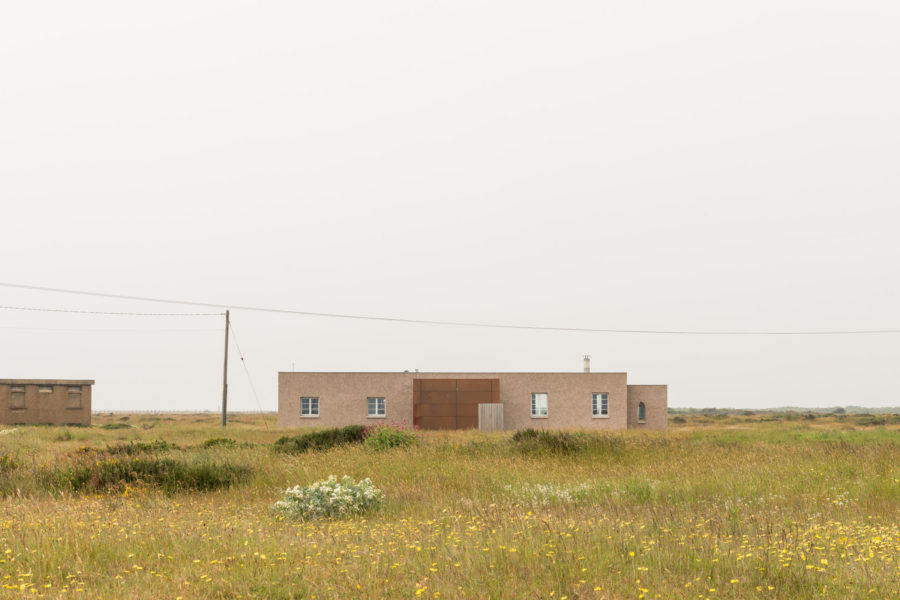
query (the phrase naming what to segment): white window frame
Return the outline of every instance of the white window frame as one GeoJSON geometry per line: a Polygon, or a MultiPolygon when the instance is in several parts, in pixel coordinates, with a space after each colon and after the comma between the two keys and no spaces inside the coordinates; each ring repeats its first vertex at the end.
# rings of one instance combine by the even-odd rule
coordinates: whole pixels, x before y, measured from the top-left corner
{"type": "Polygon", "coordinates": [[[549,418],[549,394],[545,392],[531,393],[531,418],[549,418]],[[543,412],[540,407],[537,402],[540,396],[543,401],[543,412]]]}
{"type": "Polygon", "coordinates": [[[41,393],[53,393],[54,390],[52,385],[41,385],[39,386],[38,387],[38,392],[41,393]]]}
{"type": "Polygon", "coordinates": [[[367,397],[367,418],[386,418],[386,397],[367,397]],[[374,406],[374,412],[372,411],[374,406]]]}
{"type": "Polygon", "coordinates": [[[638,404],[637,411],[638,423],[646,423],[646,406],[644,402],[639,402],[638,404]],[[643,411],[643,417],[641,414],[643,411]]]}
{"type": "Polygon", "coordinates": [[[300,414],[301,418],[318,418],[320,413],[319,408],[319,397],[315,396],[302,396],[300,399],[300,414]],[[304,403],[306,403],[306,407],[304,407],[304,403]],[[304,412],[305,409],[308,412],[304,412]]]}
{"type": "Polygon", "coordinates": [[[609,418],[609,394],[606,392],[597,392],[592,394],[592,401],[591,405],[592,415],[593,418],[609,418]]]}

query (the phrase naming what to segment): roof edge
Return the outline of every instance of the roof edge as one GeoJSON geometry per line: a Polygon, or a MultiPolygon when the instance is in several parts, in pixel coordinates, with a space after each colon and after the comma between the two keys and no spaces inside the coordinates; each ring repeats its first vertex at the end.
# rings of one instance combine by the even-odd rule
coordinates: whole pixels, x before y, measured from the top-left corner
{"type": "Polygon", "coordinates": [[[0,379],[0,384],[13,385],[93,385],[96,380],[79,380],[57,379],[0,379]]]}

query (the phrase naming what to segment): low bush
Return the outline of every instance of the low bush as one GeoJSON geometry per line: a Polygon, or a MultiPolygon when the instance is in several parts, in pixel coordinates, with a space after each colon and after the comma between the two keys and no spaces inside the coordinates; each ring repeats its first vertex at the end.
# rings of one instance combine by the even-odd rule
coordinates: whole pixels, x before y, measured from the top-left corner
{"type": "Polygon", "coordinates": [[[583,440],[576,433],[529,428],[516,431],[511,438],[516,447],[522,450],[566,454],[574,452],[584,446],[583,440]]]}
{"type": "Polygon", "coordinates": [[[285,490],[284,499],[274,503],[273,510],[285,516],[307,519],[347,516],[369,510],[379,505],[383,499],[383,493],[375,487],[368,478],[356,482],[350,477],[345,475],[339,482],[336,476],[332,475],[325,480],[318,481],[306,487],[298,486],[285,490]]]}
{"type": "Polygon", "coordinates": [[[533,452],[564,455],[580,452],[597,453],[609,456],[621,456],[626,450],[626,442],[621,436],[604,432],[560,431],[537,429],[523,429],[515,432],[511,438],[514,447],[518,450],[524,452],[533,452]]]}
{"type": "Polygon", "coordinates": [[[18,462],[12,454],[8,453],[2,453],[0,456],[0,473],[6,473],[15,470],[18,466],[18,462]]]}
{"type": "Polygon", "coordinates": [[[365,427],[358,425],[350,425],[340,428],[333,428],[314,431],[294,436],[285,436],[276,441],[273,446],[276,451],[295,454],[305,452],[309,450],[325,450],[339,445],[362,442],[364,438],[365,427]]]}
{"type": "Polygon", "coordinates": [[[163,440],[154,440],[149,442],[137,441],[131,441],[110,446],[108,446],[104,449],[104,453],[115,455],[124,455],[131,456],[139,454],[154,453],[175,449],[175,445],[163,440]]]}
{"type": "Polygon", "coordinates": [[[408,447],[414,445],[418,441],[415,430],[407,428],[405,422],[398,423],[392,422],[369,426],[365,428],[363,435],[366,446],[378,450],[383,450],[396,447],[408,447]]]}
{"type": "Polygon", "coordinates": [[[70,441],[73,439],[73,435],[69,429],[64,429],[55,437],[55,441],[70,441]]]}
{"type": "Polygon", "coordinates": [[[216,448],[214,447],[232,448],[249,445],[245,443],[240,443],[233,439],[229,438],[209,438],[199,445],[203,448],[216,448]]]}
{"type": "Polygon", "coordinates": [[[590,490],[590,486],[586,483],[578,484],[554,484],[530,483],[526,482],[518,486],[508,485],[504,486],[504,490],[513,501],[538,506],[543,506],[556,503],[573,503],[585,498],[590,490]]]}
{"type": "Polygon", "coordinates": [[[102,448],[98,447],[85,446],[81,447],[76,450],[76,454],[104,454],[113,456],[118,455],[132,456],[140,454],[152,454],[178,448],[174,444],[161,440],[148,441],[150,442],[135,441],[124,442],[102,448]]]}
{"type": "Polygon", "coordinates": [[[134,427],[128,423],[120,422],[112,422],[114,423],[109,423],[99,426],[102,429],[110,430],[125,429],[130,429],[134,427]]]}
{"type": "Polygon", "coordinates": [[[38,478],[46,488],[56,491],[91,492],[119,489],[127,484],[146,485],[155,487],[169,493],[180,491],[207,491],[229,487],[250,473],[248,468],[225,463],[193,462],[169,459],[137,457],[111,459],[45,469],[39,473],[38,478]]]}

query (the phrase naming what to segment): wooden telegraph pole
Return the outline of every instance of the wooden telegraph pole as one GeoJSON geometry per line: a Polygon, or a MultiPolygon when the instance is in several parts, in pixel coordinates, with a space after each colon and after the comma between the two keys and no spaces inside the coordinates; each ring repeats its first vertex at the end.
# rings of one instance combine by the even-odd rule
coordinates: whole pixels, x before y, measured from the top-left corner
{"type": "Polygon", "coordinates": [[[223,381],[222,414],[222,427],[225,427],[227,422],[227,402],[228,380],[228,345],[230,322],[230,310],[226,310],[225,315],[225,337],[224,358],[223,381]]]}

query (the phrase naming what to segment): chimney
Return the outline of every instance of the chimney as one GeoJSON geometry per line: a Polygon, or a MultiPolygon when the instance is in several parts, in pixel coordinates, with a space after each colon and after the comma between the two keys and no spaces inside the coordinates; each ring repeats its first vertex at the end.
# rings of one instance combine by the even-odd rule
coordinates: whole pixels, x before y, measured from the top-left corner
{"type": "Polygon", "coordinates": [[[590,355],[585,354],[583,358],[584,372],[586,373],[590,373],[591,369],[591,359],[590,355]]]}

